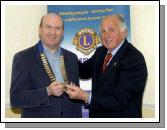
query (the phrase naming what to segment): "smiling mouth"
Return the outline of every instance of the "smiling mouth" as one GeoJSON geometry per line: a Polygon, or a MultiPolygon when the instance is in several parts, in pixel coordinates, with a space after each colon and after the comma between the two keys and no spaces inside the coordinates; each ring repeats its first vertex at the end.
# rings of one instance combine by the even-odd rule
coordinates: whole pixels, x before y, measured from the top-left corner
{"type": "Polygon", "coordinates": [[[56,37],[47,37],[51,40],[56,40],[56,37]]]}

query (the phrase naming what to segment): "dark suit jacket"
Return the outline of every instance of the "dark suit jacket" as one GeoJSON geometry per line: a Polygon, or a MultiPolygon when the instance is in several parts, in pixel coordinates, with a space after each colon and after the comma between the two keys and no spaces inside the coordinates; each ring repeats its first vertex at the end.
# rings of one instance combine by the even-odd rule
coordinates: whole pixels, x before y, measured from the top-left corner
{"type": "Polygon", "coordinates": [[[102,67],[105,56],[107,54],[107,50],[104,46],[97,48],[93,56],[88,60],[82,64],[80,63],[79,67],[80,73],[80,77],[83,79],[92,78],[92,95],[91,102],[89,106],[90,110],[90,117],[101,117],[110,118],[114,117],[118,118],[135,117],[142,117],[142,99],[144,88],[146,83],[147,75],[147,70],[145,61],[143,55],[131,44],[126,40],[121,47],[117,52],[109,64],[104,73],[102,73],[102,67]]]}
{"type": "MultiPolygon", "coordinates": [[[[81,109],[81,105],[78,101],[69,99],[68,95],[64,94],[62,96],[58,97],[50,96],[50,98],[47,94],[46,88],[51,82],[42,64],[42,60],[41,62],[40,57],[37,47],[37,45],[35,45],[35,46],[20,52],[15,55],[14,57],[12,69],[12,76],[11,87],[10,91],[11,105],[14,107],[18,107],[22,108],[22,112],[21,116],[23,117],[40,118],[45,118],[66,117],[64,118],[80,117],[82,116],[81,109]]],[[[78,59],[76,55],[62,48],[62,50],[64,57],[65,64],[67,71],[67,76],[70,82],[77,84],[75,85],[79,85],[78,59]]]]}

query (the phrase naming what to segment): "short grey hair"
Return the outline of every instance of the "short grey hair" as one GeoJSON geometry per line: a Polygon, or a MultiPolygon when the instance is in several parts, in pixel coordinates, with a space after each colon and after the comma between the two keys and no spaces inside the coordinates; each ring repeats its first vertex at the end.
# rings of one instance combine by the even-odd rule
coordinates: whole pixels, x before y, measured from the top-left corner
{"type": "Polygon", "coordinates": [[[105,16],[102,18],[101,23],[102,25],[103,20],[108,17],[114,17],[120,21],[120,28],[122,32],[123,30],[127,29],[126,22],[125,24],[124,16],[120,14],[112,14],[114,15],[105,16]]]}
{"type": "Polygon", "coordinates": [[[120,22],[120,27],[122,31],[126,29],[127,29],[127,28],[123,15],[119,14],[117,15],[116,16],[120,22]]]}

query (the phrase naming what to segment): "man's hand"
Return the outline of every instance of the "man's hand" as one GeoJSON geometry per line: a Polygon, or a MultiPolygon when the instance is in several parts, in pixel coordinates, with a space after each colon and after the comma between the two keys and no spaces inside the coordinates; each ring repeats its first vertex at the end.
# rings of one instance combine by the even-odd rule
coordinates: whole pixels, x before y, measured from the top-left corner
{"type": "Polygon", "coordinates": [[[51,95],[59,97],[60,96],[63,94],[63,85],[57,81],[53,81],[47,88],[48,95],[51,96],[51,95]]]}
{"type": "Polygon", "coordinates": [[[76,99],[83,100],[86,104],[88,102],[89,94],[77,86],[73,85],[67,85],[67,89],[66,93],[68,94],[71,99],[76,99]]]}

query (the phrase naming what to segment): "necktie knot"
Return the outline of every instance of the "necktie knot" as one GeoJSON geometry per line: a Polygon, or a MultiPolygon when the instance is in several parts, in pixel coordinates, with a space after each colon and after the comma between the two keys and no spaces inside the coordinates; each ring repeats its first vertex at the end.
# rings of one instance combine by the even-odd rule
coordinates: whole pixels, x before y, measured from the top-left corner
{"type": "Polygon", "coordinates": [[[107,53],[107,55],[105,57],[102,70],[104,71],[102,72],[104,72],[109,62],[112,57],[112,54],[111,53],[107,53]]]}

